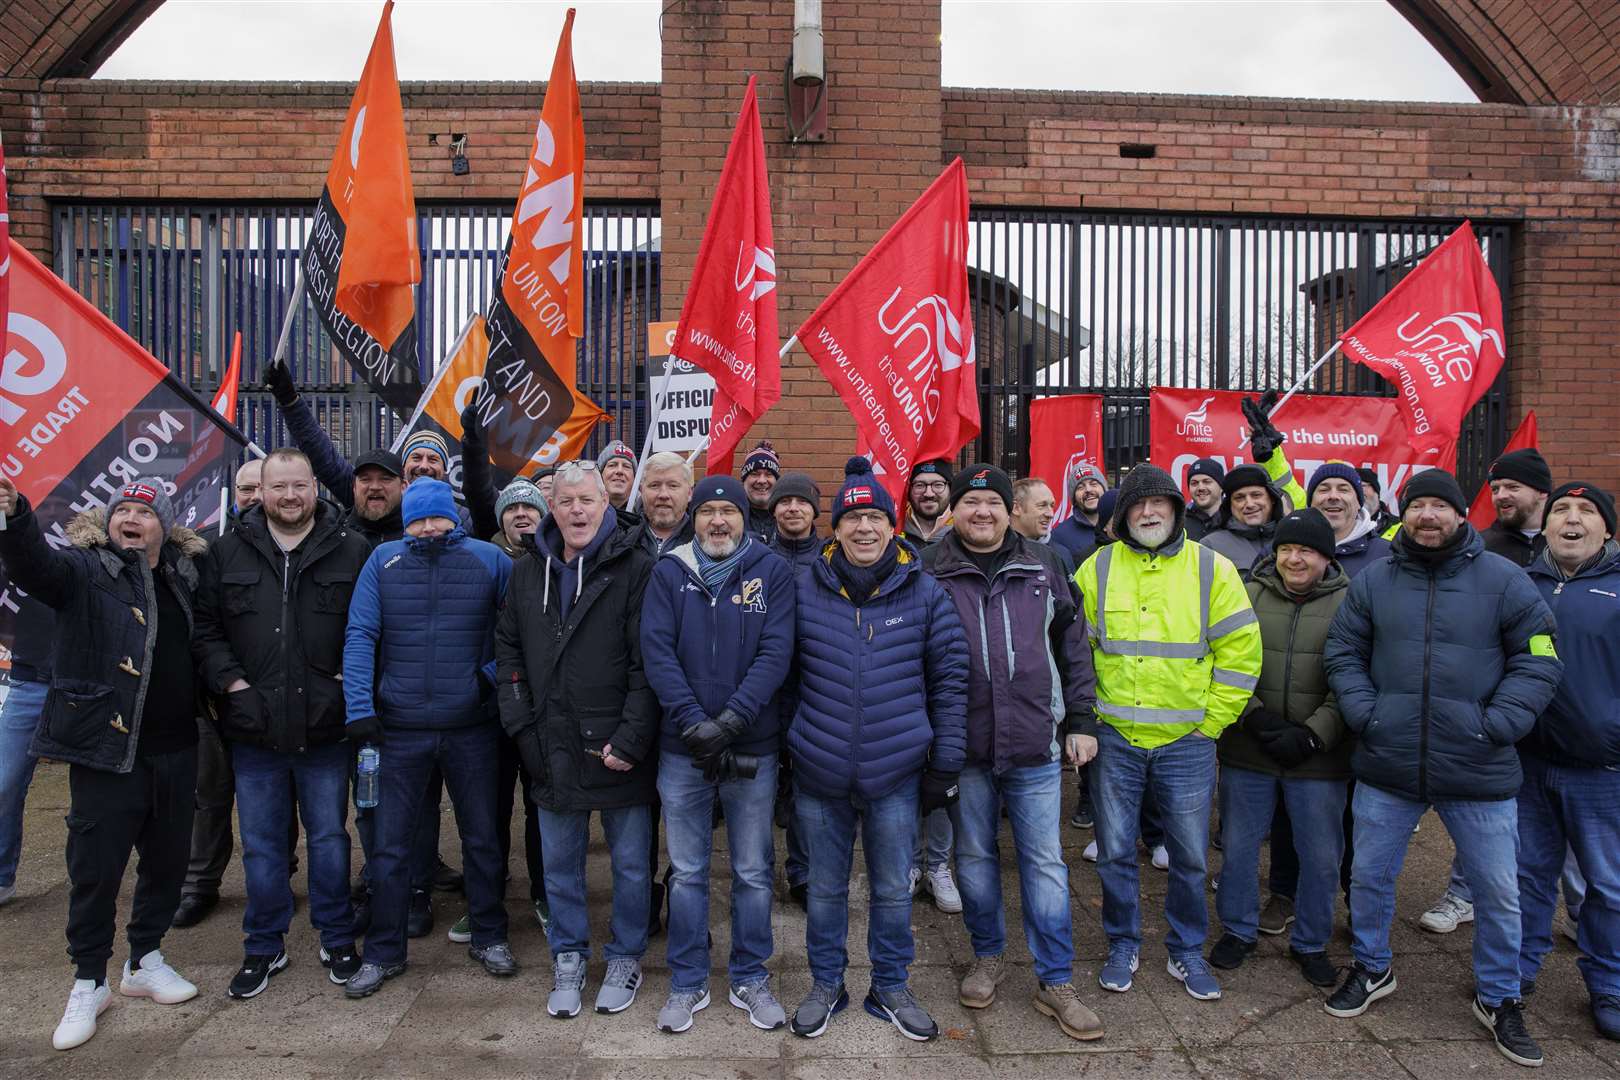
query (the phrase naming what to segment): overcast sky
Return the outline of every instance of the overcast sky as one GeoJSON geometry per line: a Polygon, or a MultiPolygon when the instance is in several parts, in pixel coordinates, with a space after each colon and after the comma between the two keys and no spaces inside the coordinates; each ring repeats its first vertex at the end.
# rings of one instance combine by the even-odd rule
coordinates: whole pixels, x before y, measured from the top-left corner
{"type": "MultiPolygon", "coordinates": [[[[1475,101],[1461,79],[1384,0],[944,0],[942,81],[949,86],[1176,92],[1400,100],[1475,101]]],[[[167,0],[102,67],[100,78],[355,80],[358,76],[381,6],[373,0],[167,0]]],[[[567,3],[550,0],[398,0],[393,18],[401,79],[545,79],[567,3]]],[[[659,80],[659,10],[657,0],[572,0],[579,10],[575,31],[576,69],[581,80],[659,80]]]]}

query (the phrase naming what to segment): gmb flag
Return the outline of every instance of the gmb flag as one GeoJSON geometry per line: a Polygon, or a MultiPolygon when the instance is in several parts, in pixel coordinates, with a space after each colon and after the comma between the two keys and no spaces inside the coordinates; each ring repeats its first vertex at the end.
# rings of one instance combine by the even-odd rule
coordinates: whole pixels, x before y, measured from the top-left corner
{"type": "Polygon", "coordinates": [[[308,291],[332,340],[358,374],[396,413],[407,416],[422,391],[417,357],[414,288],[421,276],[415,209],[391,30],[392,2],[388,0],[336,148],[300,264],[308,291]]]}
{"type": "Polygon", "coordinates": [[[513,474],[527,474],[531,467],[576,457],[604,412],[576,390],[577,344],[583,329],[583,198],[584,132],[570,44],[574,10],[568,11],[513,218],[497,295],[486,316],[489,346],[483,386],[477,398],[495,467],[513,474]]]}
{"type": "MultiPolygon", "coordinates": [[[[105,316],[19,246],[11,246],[10,307],[3,373],[0,379],[0,467],[34,509],[47,542],[58,549],[69,545],[63,529],[79,511],[102,507],[121,486],[143,476],[161,477],[174,503],[177,524],[198,529],[218,519],[221,493],[246,442],[241,433],[105,316]]],[[[9,651],[13,624],[22,594],[0,576],[0,640],[9,651]]]]}

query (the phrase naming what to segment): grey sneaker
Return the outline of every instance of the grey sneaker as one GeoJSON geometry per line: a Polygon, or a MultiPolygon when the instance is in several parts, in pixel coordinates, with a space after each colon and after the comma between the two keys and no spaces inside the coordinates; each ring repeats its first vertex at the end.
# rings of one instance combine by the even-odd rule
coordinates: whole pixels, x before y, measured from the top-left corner
{"type": "Polygon", "coordinates": [[[519,966],[507,942],[498,942],[481,948],[469,945],[468,953],[471,958],[479,962],[491,976],[506,977],[517,974],[519,966]]]}
{"type": "Polygon", "coordinates": [[[366,960],[355,973],[345,982],[345,995],[351,999],[359,999],[371,995],[381,988],[385,980],[393,978],[402,973],[406,967],[404,963],[384,965],[366,960]]]}
{"type": "Polygon", "coordinates": [[[595,1002],[595,1009],[598,1013],[607,1014],[622,1012],[632,1004],[642,980],[639,960],[627,958],[616,958],[610,960],[595,1002]]]}
{"type": "Polygon", "coordinates": [[[849,997],[844,985],[816,982],[798,1007],[792,1020],[791,1029],[794,1034],[806,1038],[815,1038],[825,1033],[833,1016],[842,1011],[849,1004],[849,997]]]}
{"type": "Polygon", "coordinates": [[[586,977],[586,966],[584,956],[577,952],[566,952],[557,956],[554,962],[553,989],[548,998],[547,1013],[556,1018],[571,1018],[579,1014],[582,1007],[582,992],[586,977]]]}
{"type": "Polygon", "coordinates": [[[786,1024],[785,1010],[771,992],[766,982],[746,987],[731,987],[729,993],[729,1003],[746,1011],[751,1024],[757,1028],[769,1031],[778,1029],[786,1024]]]}
{"type": "Polygon", "coordinates": [[[906,986],[881,991],[875,987],[871,988],[864,1002],[864,1007],[870,1015],[892,1023],[905,1037],[914,1041],[929,1041],[938,1036],[938,1027],[926,1011],[916,1000],[906,986]]]}
{"type": "Polygon", "coordinates": [[[711,1003],[709,993],[706,987],[696,991],[672,991],[658,1015],[657,1022],[658,1029],[664,1032],[673,1034],[685,1032],[693,1026],[695,1013],[704,1009],[711,1003]]]}
{"type": "Polygon", "coordinates": [[[0,906],[8,903],[16,897],[16,885],[14,883],[0,887],[0,906]]]}

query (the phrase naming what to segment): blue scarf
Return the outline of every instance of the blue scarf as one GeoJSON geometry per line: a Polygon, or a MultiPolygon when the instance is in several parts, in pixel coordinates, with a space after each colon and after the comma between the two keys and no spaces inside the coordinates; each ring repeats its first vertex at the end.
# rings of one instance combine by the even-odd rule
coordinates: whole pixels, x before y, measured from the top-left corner
{"type": "Polygon", "coordinates": [[[693,540],[693,549],[699,573],[711,596],[717,595],[720,588],[740,562],[741,558],[753,541],[745,532],[739,544],[732,554],[722,559],[716,560],[708,556],[697,539],[693,540]]]}

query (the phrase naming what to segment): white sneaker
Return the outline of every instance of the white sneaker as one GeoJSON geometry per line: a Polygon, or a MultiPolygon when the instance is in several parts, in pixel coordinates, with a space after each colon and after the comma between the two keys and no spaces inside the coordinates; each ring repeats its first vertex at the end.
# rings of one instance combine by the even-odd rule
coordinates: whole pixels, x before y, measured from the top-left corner
{"type": "Polygon", "coordinates": [[[92,979],[77,979],[74,983],[64,1014],[53,1035],[53,1047],[58,1050],[67,1050],[85,1044],[97,1031],[97,1017],[110,1006],[111,990],[105,983],[98,986],[92,979]]]}
{"type": "Polygon", "coordinates": [[[1457,929],[1460,924],[1473,922],[1475,917],[1473,904],[1455,896],[1448,891],[1428,910],[1419,918],[1419,926],[1428,931],[1439,934],[1451,933],[1457,929]]]}
{"type": "Polygon", "coordinates": [[[141,958],[139,970],[132,972],[126,960],[118,992],[128,997],[148,997],[159,1004],[179,1004],[197,996],[197,988],[178,974],[165,960],[159,950],[153,950],[141,958]]]}
{"type": "Polygon", "coordinates": [[[927,872],[927,886],[936,907],[939,911],[949,914],[961,913],[963,909],[962,899],[949,867],[942,866],[927,872]]]}
{"type": "Polygon", "coordinates": [[[909,894],[914,898],[918,890],[919,884],[922,877],[922,871],[918,868],[914,866],[909,870],[909,894]]]}
{"type": "Polygon", "coordinates": [[[1168,871],[1170,863],[1168,852],[1166,846],[1162,845],[1157,845],[1152,850],[1151,854],[1152,864],[1155,869],[1161,871],[1168,871]]]}
{"type": "Polygon", "coordinates": [[[1099,857],[1098,841],[1094,839],[1087,844],[1082,853],[1082,859],[1089,862],[1096,863],[1099,857]]]}

